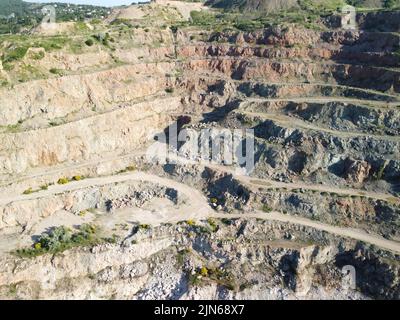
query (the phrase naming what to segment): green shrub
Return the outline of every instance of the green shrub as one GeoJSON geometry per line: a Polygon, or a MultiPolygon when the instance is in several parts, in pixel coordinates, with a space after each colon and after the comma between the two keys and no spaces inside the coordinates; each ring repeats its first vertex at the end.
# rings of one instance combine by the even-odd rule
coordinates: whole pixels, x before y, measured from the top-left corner
{"type": "Polygon", "coordinates": [[[269,207],[267,204],[263,204],[262,208],[262,212],[263,210],[264,212],[269,213],[273,211],[273,208],[269,207]]]}
{"type": "Polygon", "coordinates": [[[63,71],[59,69],[55,68],[52,68],[48,71],[51,73],[57,75],[62,75],[63,73],[63,71]]]}
{"type": "Polygon", "coordinates": [[[57,184],[62,185],[68,184],[70,182],[68,178],[62,177],[64,178],[60,178],[57,182],[57,184]]]}
{"type": "Polygon", "coordinates": [[[22,193],[25,195],[27,195],[32,193],[35,191],[31,188],[29,188],[22,193]]]}
{"type": "Polygon", "coordinates": [[[131,165],[126,167],[126,171],[135,171],[137,169],[135,165],[131,165]]]}
{"type": "Polygon", "coordinates": [[[232,220],[227,218],[222,218],[221,221],[223,224],[228,226],[232,225],[232,220]]]}
{"type": "Polygon", "coordinates": [[[208,25],[212,25],[216,23],[216,15],[213,13],[206,11],[191,11],[190,16],[191,14],[191,21],[193,25],[198,25],[203,26],[208,25]]]}
{"type": "Polygon", "coordinates": [[[217,198],[213,197],[211,198],[210,199],[210,203],[214,205],[217,205],[219,201],[218,200],[217,198]]]}
{"type": "Polygon", "coordinates": [[[92,246],[108,240],[99,238],[97,235],[97,228],[90,224],[82,224],[78,230],[74,232],[70,229],[64,226],[57,227],[48,233],[42,234],[37,241],[33,244],[31,248],[20,249],[15,252],[19,257],[33,257],[49,253],[54,254],[79,246],[92,246]]]}
{"type": "Polygon", "coordinates": [[[211,218],[207,219],[207,221],[210,227],[212,232],[214,232],[218,231],[218,227],[217,223],[212,219],[211,218]]]}
{"type": "Polygon", "coordinates": [[[5,63],[9,63],[11,62],[20,60],[24,58],[27,52],[28,48],[29,47],[17,47],[13,49],[4,54],[2,60],[5,63]]]}
{"type": "Polygon", "coordinates": [[[85,41],[85,44],[90,47],[91,46],[95,45],[94,44],[94,43],[93,39],[89,39],[85,41]]]}
{"type": "Polygon", "coordinates": [[[200,270],[200,272],[199,272],[201,276],[206,277],[208,276],[208,272],[209,272],[207,268],[203,266],[200,270]]]}
{"type": "Polygon", "coordinates": [[[78,215],[81,217],[85,216],[87,213],[87,211],[85,210],[81,210],[83,211],[80,211],[78,215]]]}

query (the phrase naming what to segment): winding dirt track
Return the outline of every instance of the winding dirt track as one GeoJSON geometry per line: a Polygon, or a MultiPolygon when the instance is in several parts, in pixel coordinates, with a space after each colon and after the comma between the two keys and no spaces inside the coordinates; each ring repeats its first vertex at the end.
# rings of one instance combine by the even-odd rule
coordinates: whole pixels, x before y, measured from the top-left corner
{"type": "Polygon", "coordinates": [[[298,128],[320,132],[324,132],[331,135],[340,137],[349,138],[359,137],[368,138],[373,138],[379,140],[386,140],[390,141],[399,142],[400,141],[399,137],[390,136],[384,135],[379,135],[359,132],[343,131],[335,130],[322,127],[315,125],[297,118],[284,115],[280,114],[275,114],[255,112],[251,112],[239,110],[238,112],[249,116],[255,118],[260,118],[264,120],[270,120],[275,122],[285,127],[294,128],[298,128]]]}
{"type": "MultiPolygon", "coordinates": [[[[146,181],[166,186],[172,188],[185,195],[189,200],[190,211],[186,210],[178,217],[172,216],[170,222],[174,222],[178,218],[180,220],[195,219],[204,219],[209,217],[220,218],[257,218],[267,220],[284,222],[306,226],[337,235],[343,237],[351,238],[375,245],[381,248],[395,252],[400,253],[400,242],[387,240],[379,236],[370,234],[360,230],[348,228],[343,228],[317,222],[307,219],[283,214],[276,212],[267,213],[261,212],[257,212],[252,214],[230,215],[216,213],[211,209],[205,196],[199,191],[182,183],[179,183],[173,180],[142,172],[135,172],[127,174],[103,177],[87,179],[82,181],[75,182],[65,185],[52,186],[48,190],[38,193],[27,195],[22,195],[0,199],[0,205],[16,201],[49,197],[55,194],[85,188],[113,183],[128,181],[146,181]]],[[[158,224],[160,221],[146,221],[151,224],[158,224]]]]}
{"type": "MultiPolygon", "coordinates": [[[[304,218],[287,215],[282,214],[277,212],[268,213],[246,214],[245,216],[249,218],[252,217],[267,220],[273,221],[277,221],[305,226],[337,235],[342,237],[355,239],[361,241],[374,245],[383,249],[386,249],[395,252],[400,253],[400,243],[395,241],[388,240],[378,236],[369,234],[364,231],[356,229],[350,228],[343,228],[317,222],[304,218]]],[[[244,215],[240,215],[235,217],[244,217],[244,215]]],[[[220,218],[220,215],[216,216],[220,218]]]]}
{"type": "MultiPolygon", "coordinates": [[[[266,187],[291,190],[296,189],[302,189],[306,190],[340,194],[352,196],[364,196],[374,199],[400,203],[400,199],[397,199],[391,194],[352,188],[346,188],[336,187],[328,185],[312,184],[297,182],[292,183],[288,182],[279,182],[274,180],[253,178],[245,175],[238,175],[235,170],[227,166],[211,164],[207,162],[196,162],[196,164],[202,167],[209,167],[216,170],[230,174],[239,181],[249,186],[253,190],[260,187],[266,187]]],[[[32,171],[32,173],[12,179],[7,176],[6,182],[0,183],[0,187],[5,187],[25,180],[42,177],[51,174],[58,174],[63,175],[64,171],[73,169],[76,171],[84,167],[99,165],[103,163],[114,161],[126,158],[144,156],[147,150],[142,150],[133,153],[104,158],[100,161],[97,159],[66,166],[50,168],[44,172],[42,167],[32,171]]],[[[7,194],[0,194],[0,205],[14,201],[25,199],[30,199],[29,196],[36,197],[41,197],[46,191],[40,191],[42,192],[29,195],[10,197],[8,191],[7,194]]],[[[170,158],[181,164],[192,164],[194,163],[184,158],[170,156],[170,158]]],[[[103,178],[92,178],[80,182],[95,181],[103,178]]],[[[53,186],[50,190],[54,190],[58,186],[53,186]]],[[[71,187],[72,183],[63,187],[71,187]]],[[[113,177],[110,175],[110,181],[113,181],[113,177]]],[[[61,187],[59,192],[63,192],[61,187]]],[[[161,142],[160,147],[163,146],[161,142]]]]}

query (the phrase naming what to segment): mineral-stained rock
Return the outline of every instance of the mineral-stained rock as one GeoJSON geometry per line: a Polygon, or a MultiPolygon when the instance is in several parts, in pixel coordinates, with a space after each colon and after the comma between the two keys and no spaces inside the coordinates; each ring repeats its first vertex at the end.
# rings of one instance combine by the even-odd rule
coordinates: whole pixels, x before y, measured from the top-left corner
{"type": "Polygon", "coordinates": [[[364,161],[359,161],[348,159],[345,162],[345,178],[349,181],[354,183],[361,184],[368,178],[371,170],[371,166],[368,162],[364,161]]]}

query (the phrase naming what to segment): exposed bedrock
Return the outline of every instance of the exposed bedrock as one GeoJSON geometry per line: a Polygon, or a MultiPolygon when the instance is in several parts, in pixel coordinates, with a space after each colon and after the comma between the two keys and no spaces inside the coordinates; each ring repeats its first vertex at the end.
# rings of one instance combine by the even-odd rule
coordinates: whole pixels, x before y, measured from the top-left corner
{"type": "Polygon", "coordinates": [[[45,255],[32,260],[27,260],[3,257],[0,262],[2,266],[0,276],[0,296],[4,298],[36,299],[45,298],[108,299],[112,298],[125,299],[255,299],[266,298],[281,299],[305,297],[312,298],[349,298],[363,299],[370,297],[393,299],[398,298],[399,282],[397,275],[398,257],[382,251],[377,258],[376,250],[346,239],[334,238],[327,234],[314,229],[273,222],[237,219],[224,223],[216,221],[218,229],[214,234],[200,233],[190,236],[195,227],[181,225],[176,226],[166,225],[134,233],[122,243],[97,246],[90,250],[73,249],[56,256],[45,255]],[[342,266],[351,265],[356,266],[357,282],[360,294],[350,290],[351,280],[342,273],[342,266]],[[221,270],[216,276],[204,277],[200,283],[193,283],[190,275],[203,266],[210,270],[221,270]]]}
{"type": "MultiPolygon", "coordinates": [[[[368,182],[377,181],[383,179],[390,183],[396,183],[400,177],[399,164],[399,159],[396,157],[390,160],[380,155],[378,150],[377,153],[364,156],[362,151],[359,153],[349,152],[339,149],[336,144],[332,144],[331,149],[327,149],[319,139],[306,139],[297,145],[292,145],[290,139],[283,142],[283,146],[259,141],[256,144],[256,155],[255,153],[256,164],[255,175],[265,177],[269,176],[279,179],[290,180],[297,176],[303,178],[310,179],[315,182],[322,182],[336,184],[345,182],[347,184],[359,187],[368,182]]],[[[367,144],[361,148],[367,152],[375,145],[367,144]]],[[[359,142],[364,145],[361,141],[350,143],[353,148],[357,146],[359,142]]],[[[375,146],[381,145],[378,142],[375,146]]],[[[335,142],[333,138],[330,142],[335,142]]]]}
{"type": "Polygon", "coordinates": [[[171,63],[155,63],[119,67],[114,69],[81,75],[74,75],[43,80],[39,80],[17,85],[12,89],[0,89],[0,103],[2,107],[0,111],[0,126],[14,125],[35,117],[42,118],[48,121],[54,119],[64,117],[82,110],[89,114],[93,108],[100,112],[109,110],[137,99],[158,93],[163,92],[169,81],[165,75],[173,70],[175,65],[171,63]]]}
{"type": "Polygon", "coordinates": [[[270,84],[262,82],[252,81],[245,81],[238,85],[238,90],[249,97],[253,96],[257,96],[269,98],[286,97],[284,98],[301,97],[329,97],[333,96],[362,99],[390,102],[400,101],[398,97],[391,95],[382,94],[378,92],[364,90],[356,88],[323,84],[292,83],[288,84],[270,84]]]}
{"type": "Polygon", "coordinates": [[[331,59],[342,63],[351,62],[357,64],[369,64],[373,66],[386,67],[397,67],[400,63],[400,57],[394,53],[387,51],[383,51],[361,52],[359,48],[349,47],[328,49],[323,47],[317,48],[298,47],[292,48],[284,48],[280,47],[276,48],[252,47],[240,47],[224,44],[196,46],[188,46],[179,49],[179,55],[186,57],[206,57],[210,58],[221,57],[251,58],[282,59],[303,59],[307,60],[318,59],[326,60],[331,59]]]}
{"type": "MultiPolygon", "coordinates": [[[[400,191],[400,69],[398,13],[364,13],[357,16],[361,28],[356,31],[304,29],[298,26],[270,27],[254,32],[229,31],[213,32],[195,24],[171,27],[170,21],[161,27],[130,25],[128,19],[118,19],[109,26],[110,43],[98,42],[97,28],[107,28],[107,23],[95,25],[95,30],[70,39],[81,44],[80,50],[28,48],[24,56],[0,66],[0,232],[0,298],[13,299],[274,299],[323,298],[364,299],[369,298],[400,299],[399,261],[400,221],[399,195],[400,191]],[[255,169],[248,177],[227,162],[222,153],[207,155],[202,163],[173,163],[175,152],[184,157],[190,157],[190,136],[173,150],[169,132],[176,120],[178,130],[187,129],[196,134],[204,130],[255,129],[255,169]],[[43,248],[38,236],[62,225],[77,231],[85,223],[96,225],[92,241],[61,243],[55,248],[43,248]],[[350,278],[341,271],[346,266],[355,266],[357,278],[357,292],[342,283],[350,278]],[[30,64],[37,74],[23,77],[21,71],[30,64]],[[149,143],[157,152],[151,160],[145,156],[149,143]],[[162,152],[170,143],[170,162],[165,163],[162,152]],[[165,139],[154,139],[158,133],[167,133],[165,139]]],[[[130,16],[147,6],[120,9],[130,16]]],[[[147,10],[160,10],[162,4],[150,4],[147,10]]],[[[1,50],[11,54],[13,44],[6,44],[1,50]]]]}
{"type": "Polygon", "coordinates": [[[18,133],[2,133],[2,144],[0,148],[0,175],[21,173],[30,168],[50,166],[68,162],[77,162],[96,158],[100,159],[104,157],[122,155],[147,144],[152,138],[151,133],[156,134],[169,125],[174,119],[173,114],[181,111],[180,97],[168,97],[163,99],[134,104],[130,106],[72,122],[49,128],[34,130],[18,133]]]}
{"type": "Polygon", "coordinates": [[[294,80],[301,82],[326,82],[330,83],[376,90],[384,92],[395,93],[400,93],[400,72],[398,71],[366,66],[356,65],[304,62],[278,61],[266,61],[262,59],[246,60],[248,59],[229,59],[215,58],[217,59],[197,60],[191,60],[188,64],[189,69],[197,72],[202,71],[217,72],[238,80],[262,79],[266,81],[278,83],[294,80]]]}
{"type": "Polygon", "coordinates": [[[294,214],[311,219],[334,225],[345,227],[350,227],[368,230],[388,238],[399,239],[400,234],[398,228],[400,224],[400,208],[394,204],[361,196],[351,196],[332,193],[332,194],[316,192],[295,190],[290,191],[284,190],[271,190],[258,193],[257,198],[269,208],[289,214],[294,214]]]}
{"type": "Polygon", "coordinates": [[[395,140],[381,139],[378,137],[358,136],[354,137],[344,136],[328,132],[318,132],[314,129],[308,130],[308,128],[300,129],[286,127],[273,120],[262,121],[254,127],[255,135],[272,143],[278,143],[287,146],[312,146],[314,150],[319,147],[329,152],[336,152],[336,154],[345,154],[345,153],[357,155],[387,155],[385,156],[395,155],[399,152],[400,142],[395,140]]]}
{"type": "Polygon", "coordinates": [[[363,132],[373,134],[382,134],[394,136],[400,134],[400,109],[396,108],[375,108],[370,105],[368,101],[364,102],[360,101],[358,105],[351,102],[340,102],[342,101],[324,102],[312,101],[312,97],[309,101],[301,101],[301,102],[286,100],[251,102],[243,104],[244,110],[254,112],[281,113],[299,118],[319,126],[343,131],[356,132],[363,132]]]}
{"type": "Polygon", "coordinates": [[[141,207],[146,203],[154,198],[166,198],[176,203],[182,202],[186,199],[180,194],[176,190],[155,184],[124,181],[123,182],[93,186],[73,190],[56,195],[44,196],[28,200],[18,200],[5,204],[0,207],[0,230],[7,230],[17,227],[21,227],[28,230],[35,224],[46,218],[48,218],[60,211],[68,211],[76,215],[87,210],[99,210],[112,212],[114,210],[128,208],[141,207]]]}
{"type": "Polygon", "coordinates": [[[340,267],[344,265],[353,265],[356,270],[356,279],[357,285],[362,291],[368,295],[373,296],[379,299],[391,299],[396,300],[400,299],[400,282],[399,273],[400,275],[399,265],[390,259],[380,257],[379,254],[361,248],[359,249],[347,251],[340,254],[336,257],[336,264],[340,267]]]}

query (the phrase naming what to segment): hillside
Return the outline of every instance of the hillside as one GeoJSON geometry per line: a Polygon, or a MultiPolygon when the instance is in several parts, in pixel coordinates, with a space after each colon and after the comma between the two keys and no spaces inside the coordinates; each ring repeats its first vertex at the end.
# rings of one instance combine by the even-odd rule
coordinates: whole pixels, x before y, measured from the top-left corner
{"type": "MultiPolygon", "coordinates": [[[[371,299],[400,300],[400,10],[373,10],[357,15],[358,29],[346,31],[336,10],[337,2],[318,2],[321,6],[305,7],[306,1],[299,1],[296,8],[268,13],[209,8],[198,2],[157,1],[152,3],[115,8],[108,17],[62,21],[0,36],[0,299],[118,299],[135,300],[192,299],[222,300],[371,299]],[[356,270],[357,282],[347,271],[356,270]]],[[[262,2],[245,1],[256,9],[262,2]]]]}
{"type": "Polygon", "coordinates": [[[21,0],[0,0],[0,34],[27,32],[40,24],[44,17],[42,10],[43,6],[56,6],[56,19],[58,22],[77,21],[82,21],[86,19],[104,19],[110,12],[110,8],[87,5],[75,5],[63,3],[41,3],[25,2],[21,0]]]}
{"type": "Polygon", "coordinates": [[[25,14],[29,6],[30,5],[26,3],[21,0],[0,0],[0,15],[3,16],[7,16],[13,13],[17,14],[15,15],[20,15],[25,14]]]}
{"type": "MultiPolygon", "coordinates": [[[[338,0],[232,0],[209,0],[205,3],[211,7],[229,10],[235,9],[245,11],[262,11],[273,12],[281,10],[286,10],[292,8],[307,8],[313,11],[317,8],[321,10],[341,8],[346,1],[338,0]]],[[[400,0],[349,0],[347,3],[360,8],[394,8],[400,6],[400,0]]]]}

